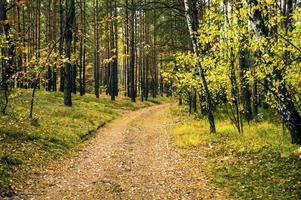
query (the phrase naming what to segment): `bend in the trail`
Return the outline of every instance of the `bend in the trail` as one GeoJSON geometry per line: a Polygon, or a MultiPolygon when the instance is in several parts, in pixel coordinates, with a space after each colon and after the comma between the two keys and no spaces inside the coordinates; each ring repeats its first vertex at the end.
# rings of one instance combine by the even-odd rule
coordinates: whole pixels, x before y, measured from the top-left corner
{"type": "Polygon", "coordinates": [[[223,192],[220,191],[209,184],[205,176],[196,172],[196,168],[192,168],[180,154],[178,149],[172,145],[170,137],[166,131],[166,127],[170,122],[166,116],[172,104],[165,104],[127,113],[117,119],[103,128],[101,128],[96,136],[87,146],[70,158],[63,160],[53,162],[34,178],[27,190],[23,198],[36,199],[137,199],[225,199],[223,192]]]}

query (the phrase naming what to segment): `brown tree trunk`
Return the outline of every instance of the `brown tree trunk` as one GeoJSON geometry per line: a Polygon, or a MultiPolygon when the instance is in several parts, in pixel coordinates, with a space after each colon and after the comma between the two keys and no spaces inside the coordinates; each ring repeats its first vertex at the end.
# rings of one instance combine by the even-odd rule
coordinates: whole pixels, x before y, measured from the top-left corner
{"type": "MultiPolygon", "coordinates": [[[[71,61],[71,51],[73,36],[73,32],[75,20],[75,0],[67,0],[68,9],[66,21],[66,25],[65,42],[65,54],[69,61],[71,61]]],[[[72,106],[72,79],[71,75],[72,76],[71,72],[72,70],[72,66],[70,62],[66,62],[65,64],[64,77],[65,81],[64,82],[64,104],[67,106],[72,106]]]]}
{"type": "MultiPolygon", "coordinates": [[[[61,0],[59,1],[60,9],[60,33],[59,50],[60,58],[64,57],[63,56],[64,40],[64,34],[65,36],[64,29],[64,13],[63,0],[61,0]]],[[[64,66],[60,66],[60,91],[63,92],[64,92],[65,79],[64,76],[64,66]]]]}
{"type": "Polygon", "coordinates": [[[135,16],[136,8],[135,10],[134,0],[132,0],[131,3],[131,39],[130,44],[131,42],[130,53],[130,93],[132,102],[136,102],[136,98],[135,77],[135,61],[136,63],[135,56],[136,58],[135,51],[135,22],[136,24],[135,16]]]}
{"type": "Polygon", "coordinates": [[[98,26],[99,14],[99,4],[98,0],[95,0],[95,4],[94,21],[94,41],[96,45],[95,44],[94,57],[94,90],[96,98],[99,98],[100,96],[100,90],[99,73],[99,30],[98,26]]]}

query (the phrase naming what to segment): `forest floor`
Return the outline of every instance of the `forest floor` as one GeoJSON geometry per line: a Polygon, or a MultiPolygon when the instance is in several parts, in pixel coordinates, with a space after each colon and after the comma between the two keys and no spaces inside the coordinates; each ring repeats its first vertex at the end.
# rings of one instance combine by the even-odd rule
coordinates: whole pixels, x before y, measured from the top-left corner
{"type": "Polygon", "coordinates": [[[182,154],[184,150],[173,145],[172,138],[168,131],[167,127],[173,122],[168,116],[169,111],[173,104],[163,104],[135,111],[127,111],[120,117],[99,130],[95,137],[84,147],[66,158],[51,162],[41,170],[37,171],[32,174],[31,181],[27,182],[26,190],[18,198],[33,199],[228,199],[227,192],[217,188],[210,184],[204,173],[204,166],[200,165],[196,165],[192,166],[182,154]]]}
{"type": "Polygon", "coordinates": [[[220,107],[215,113],[218,132],[213,135],[208,132],[208,121],[198,114],[188,114],[186,106],[177,106],[168,99],[163,98],[146,102],[131,103],[128,99],[120,98],[115,103],[103,97],[97,101],[91,94],[84,97],[74,96],[75,109],[62,106],[62,95],[58,93],[52,94],[39,92],[34,115],[40,126],[33,126],[26,117],[28,101],[30,93],[23,91],[17,91],[7,115],[0,116],[0,198],[13,199],[158,199],[284,199],[300,199],[301,195],[301,149],[295,145],[291,145],[288,132],[282,129],[281,122],[272,112],[264,110],[249,124],[245,124],[245,134],[238,134],[224,110],[220,107]],[[100,130],[94,131],[101,126],[100,130]]]}
{"type": "Polygon", "coordinates": [[[9,197],[23,190],[22,186],[28,179],[28,174],[37,168],[45,166],[48,163],[63,157],[65,157],[83,146],[93,138],[98,128],[103,126],[117,118],[125,112],[132,111],[164,102],[171,99],[161,97],[155,100],[150,98],[148,102],[142,102],[137,99],[137,103],[132,103],[129,98],[119,97],[116,101],[112,102],[108,97],[102,96],[97,100],[94,95],[88,94],[82,97],[74,94],[73,99],[74,106],[71,108],[63,106],[63,93],[52,93],[41,91],[37,91],[34,112],[34,119],[29,119],[28,114],[31,96],[31,90],[14,90],[11,94],[8,109],[5,115],[0,114],[0,197],[9,197]]]}
{"type": "Polygon", "coordinates": [[[210,179],[210,183],[220,188],[227,188],[227,190],[234,199],[251,199],[274,200],[301,199],[301,147],[291,144],[289,132],[282,127],[282,123],[277,114],[269,110],[261,110],[257,117],[249,123],[244,123],[244,134],[238,133],[223,107],[219,107],[215,112],[215,119],[217,130],[217,134],[210,134],[208,130],[209,126],[208,120],[204,116],[197,114],[189,114],[186,106],[178,106],[171,109],[170,116],[174,123],[169,127],[169,131],[173,137],[174,143],[182,149],[182,156],[188,160],[191,166],[200,165],[200,168],[205,169],[203,173],[210,179]]]}

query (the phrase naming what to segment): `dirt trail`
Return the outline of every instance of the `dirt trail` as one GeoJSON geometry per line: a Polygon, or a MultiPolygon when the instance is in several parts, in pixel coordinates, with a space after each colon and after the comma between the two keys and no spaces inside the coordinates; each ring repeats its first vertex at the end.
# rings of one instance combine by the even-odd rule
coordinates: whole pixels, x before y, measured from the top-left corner
{"type": "Polygon", "coordinates": [[[169,122],[166,115],[172,104],[164,104],[128,113],[101,129],[97,135],[87,146],[70,158],[54,162],[46,167],[44,171],[36,176],[35,180],[27,190],[27,195],[22,198],[29,199],[82,199],[86,200],[91,199],[225,199],[221,192],[209,185],[205,177],[200,175],[195,176],[195,169],[188,165],[186,160],[180,155],[179,150],[172,145],[170,138],[166,132],[166,127],[169,122]]]}

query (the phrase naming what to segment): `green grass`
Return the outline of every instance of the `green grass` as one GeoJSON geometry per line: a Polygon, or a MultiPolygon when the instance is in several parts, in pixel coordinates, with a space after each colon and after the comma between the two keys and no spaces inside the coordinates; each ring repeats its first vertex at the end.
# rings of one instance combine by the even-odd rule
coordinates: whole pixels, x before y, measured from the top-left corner
{"type": "Polygon", "coordinates": [[[198,153],[207,158],[206,164],[208,168],[207,174],[211,179],[213,183],[222,188],[227,188],[235,198],[250,199],[301,199],[301,150],[298,146],[290,144],[290,137],[288,132],[283,130],[281,122],[275,117],[271,120],[267,120],[267,115],[275,115],[262,112],[256,120],[249,125],[246,123],[244,127],[244,135],[238,134],[236,130],[226,116],[224,112],[220,111],[216,114],[216,121],[218,133],[212,136],[208,131],[209,125],[206,119],[188,115],[184,110],[184,107],[177,107],[171,113],[171,117],[176,118],[179,123],[175,123],[171,128],[175,143],[180,147],[188,149],[192,147],[196,148],[200,147],[198,153]]]}
{"type": "Polygon", "coordinates": [[[33,167],[37,167],[41,164],[49,160],[57,158],[61,156],[84,141],[90,138],[97,129],[106,123],[118,116],[119,110],[134,110],[154,104],[150,102],[143,102],[132,103],[128,98],[121,98],[113,103],[107,98],[96,99],[93,95],[87,95],[83,97],[76,95],[73,96],[73,108],[63,107],[63,94],[59,93],[37,92],[34,110],[34,118],[37,122],[34,127],[32,121],[28,119],[30,102],[31,90],[15,90],[11,96],[7,115],[0,115],[0,193],[8,187],[12,182],[17,183],[21,183],[26,180],[26,175],[33,167]]]}
{"type": "Polygon", "coordinates": [[[153,103],[155,104],[159,104],[171,102],[175,102],[175,99],[173,99],[170,97],[163,97],[158,95],[156,98],[150,97],[149,96],[148,101],[153,103]]]}

